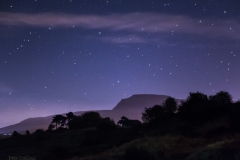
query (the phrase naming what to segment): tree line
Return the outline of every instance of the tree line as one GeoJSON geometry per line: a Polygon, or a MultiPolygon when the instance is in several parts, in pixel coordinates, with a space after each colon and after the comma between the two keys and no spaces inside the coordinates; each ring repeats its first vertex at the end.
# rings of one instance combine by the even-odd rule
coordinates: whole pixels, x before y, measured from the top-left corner
{"type": "Polygon", "coordinates": [[[178,105],[175,98],[170,97],[166,99],[166,101],[161,105],[156,105],[152,107],[146,108],[145,109],[142,115],[142,120],[145,125],[151,128],[162,127],[168,125],[172,125],[171,122],[174,121],[176,123],[183,123],[189,127],[193,126],[202,125],[210,121],[217,120],[222,119],[220,118],[225,118],[225,122],[227,123],[229,128],[236,130],[240,130],[240,101],[234,102],[232,96],[228,92],[224,91],[220,91],[214,95],[207,96],[207,95],[201,92],[190,92],[187,98],[178,105]]]}
{"type": "MultiPolygon", "coordinates": [[[[240,101],[234,102],[231,95],[225,91],[220,91],[214,95],[208,96],[201,92],[190,92],[187,98],[178,105],[175,98],[169,96],[162,105],[157,104],[151,107],[145,108],[142,114],[142,123],[138,120],[133,120],[126,117],[123,115],[116,125],[114,121],[108,117],[102,118],[99,113],[94,111],[86,112],[78,116],[75,115],[71,112],[67,113],[66,116],[62,115],[55,115],[50,123],[46,132],[59,131],[79,129],[94,127],[98,130],[113,130],[119,127],[139,127],[154,128],[163,127],[168,125],[172,125],[171,122],[178,123],[184,122],[190,125],[190,126],[203,124],[209,121],[225,116],[232,128],[236,129],[240,129],[240,101]]],[[[41,129],[39,129],[34,132],[39,133],[45,132],[41,129]]],[[[26,130],[26,135],[30,135],[30,132],[26,130]]],[[[19,135],[15,130],[13,135],[19,135]]]]}

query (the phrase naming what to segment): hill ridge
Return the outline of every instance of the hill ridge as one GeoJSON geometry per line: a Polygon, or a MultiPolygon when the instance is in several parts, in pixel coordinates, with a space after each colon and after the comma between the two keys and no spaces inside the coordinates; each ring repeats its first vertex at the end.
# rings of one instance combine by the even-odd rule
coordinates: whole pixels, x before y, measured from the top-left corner
{"type": "MultiPolygon", "coordinates": [[[[109,117],[115,121],[116,122],[123,116],[125,116],[131,119],[136,119],[141,120],[142,112],[143,112],[145,107],[151,107],[154,105],[158,104],[162,104],[169,96],[165,95],[149,94],[133,94],[133,95],[127,98],[123,99],[122,98],[118,104],[111,110],[88,110],[90,111],[94,111],[99,112],[99,114],[103,117],[109,117]]],[[[26,129],[32,132],[39,128],[46,129],[51,122],[54,115],[49,115],[51,116],[41,117],[34,117],[25,119],[18,123],[14,124],[4,127],[0,128],[0,134],[9,133],[11,133],[16,130],[20,133],[25,133],[26,129]]],[[[82,113],[87,112],[89,111],[79,111],[75,112],[72,112],[77,116],[82,114],[82,113]]],[[[63,113],[60,115],[64,115],[67,113],[63,113]]],[[[179,102],[181,100],[175,99],[179,102]]]]}

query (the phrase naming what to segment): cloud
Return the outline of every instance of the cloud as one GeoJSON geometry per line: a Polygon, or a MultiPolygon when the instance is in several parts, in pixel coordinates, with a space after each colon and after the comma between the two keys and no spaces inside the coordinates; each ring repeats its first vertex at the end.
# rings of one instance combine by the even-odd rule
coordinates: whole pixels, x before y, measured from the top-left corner
{"type": "MultiPolygon", "coordinates": [[[[188,34],[196,34],[202,36],[213,37],[211,38],[219,37],[231,39],[239,39],[240,35],[240,24],[238,21],[230,20],[201,19],[195,19],[188,16],[180,15],[171,15],[155,13],[134,13],[122,14],[100,15],[74,15],[62,14],[50,13],[34,14],[16,13],[0,12],[0,25],[21,26],[49,27],[73,27],[73,26],[86,28],[87,29],[107,29],[113,31],[126,31],[134,33],[163,33],[170,32],[188,34]]],[[[139,39],[140,43],[141,41],[140,37],[139,39]]],[[[114,40],[117,42],[119,40],[114,40]]]]}
{"type": "MultiPolygon", "coordinates": [[[[140,44],[147,43],[157,43],[158,45],[167,46],[175,46],[176,44],[172,42],[169,42],[168,38],[165,34],[163,37],[163,35],[159,37],[160,36],[150,37],[152,38],[148,37],[146,39],[146,36],[138,34],[132,34],[128,35],[119,35],[114,36],[110,35],[110,36],[107,35],[97,39],[99,39],[99,40],[110,43],[119,44],[137,44],[142,43],[140,44]]],[[[94,39],[92,38],[97,38],[91,36],[87,38],[89,38],[94,39]]]]}
{"type": "Polygon", "coordinates": [[[118,36],[105,36],[100,40],[104,41],[117,44],[128,43],[126,44],[137,43],[141,43],[150,42],[148,41],[150,40],[146,41],[147,40],[137,35],[131,34],[132,35],[118,36]]]}

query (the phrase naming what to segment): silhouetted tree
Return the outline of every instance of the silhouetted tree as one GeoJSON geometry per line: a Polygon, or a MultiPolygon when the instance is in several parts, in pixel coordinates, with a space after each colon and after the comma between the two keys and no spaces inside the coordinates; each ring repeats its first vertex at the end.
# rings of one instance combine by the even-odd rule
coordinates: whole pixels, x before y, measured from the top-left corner
{"type": "Polygon", "coordinates": [[[115,130],[116,129],[116,125],[114,121],[108,117],[104,118],[101,120],[100,121],[97,125],[98,126],[96,126],[98,130],[102,131],[115,130]]]}
{"type": "Polygon", "coordinates": [[[129,125],[129,119],[127,117],[123,116],[121,118],[117,123],[117,125],[124,127],[128,127],[129,125]]]}
{"type": "Polygon", "coordinates": [[[28,130],[24,133],[26,133],[26,135],[30,135],[30,132],[28,130]]]}
{"type": "Polygon", "coordinates": [[[16,131],[15,130],[12,134],[12,137],[20,136],[22,134],[20,134],[16,131]]]}
{"type": "Polygon", "coordinates": [[[79,129],[84,127],[84,123],[82,117],[81,116],[77,116],[73,118],[73,119],[68,122],[68,128],[72,130],[73,129],[79,129]]]}
{"type": "Polygon", "coordinates": [[[228,105],[232,103],[232,97],[228,92],[224,91],[221,91],[212,96],[209,96],[209,99],[212,106],[219,106],[228,105]]]}
{"type": "Polygon", "coordinates": [[[98,126],[97,125],[102,119],[102,118],[98,112],[97,112],[89,111],[91,112],[86,112],[84,113],[80,116],[76,116],[71,120],[68,122],[68,125],[69,129],[78,129],[86,127],[94,126],[98,126]]]}
{"type": "Polygon", "coordinates": [[[66,123],[66,117],[65,117],[62,115],[55,115],[53,118],[51,123],[54,124],[55,124],[56,130],[60,125],[60,127],[64,127],[66,123]]]}
{"type": "Polygon", "coordinates": [[[97,125],[97,124],[102,118],[98,112],[90,111],[91,112],[86,112],[81,115],[83,122],[85,126],[86,127],[93,126],[97,125]]]}
{"type": "Polygon", "coordinates": [[[163,120],[165,112],[165,109],[160,105],[156,105],[154,106],[149,108],[145,108],[145,110],[142,114],[142,119],[144,123],[156,122],[159,121],[163,120]]]}
{"type": "Polygon", "coordinates": [[[128,117],[122,116],[120,120],[118,121],[117,125],[121,126],[120,125],[123,127],[139,127],[143,124],[138,120],[134,120],[126,118],[128,117]]]}
{"type": "Polygon", "coordinates": [[[166,112],[171,113],[175,113],[175,112],[177,108],[177,103],[175,99],[171,97],[168,97],[164,103],[163,104],[163,108],[164,108],[166,112]]]}
{"type": "Polygon", "coordinates": [[[76,117],[72,112],[70,112],[66,114],[66,117],[68,121],[72,120],[75,116],[76,117]]]}
{"type": "Polygon", "coordinates": [[[50,124],[49,125],[47,130],[49,131],[53,131],[53,130],[55,127],[52,123],[50,124]]]}
{"type": "Polygon", "coordinates": [[[179,115],[183,118],[188,120],[191,122],[201,122],[205,121],[210,117],[209,114],[209,103],[208,96],[200,92],[196,92],[194,93],[190,92],[189,95],[186,100],[182,102],[179,108],[179,115]]]}
{"type": "Polygon", "coordinates": [[[70,122],[73,118],[77,117],[71,112],[70,112],[66,114],[66,124],[68,127],[69,129],[69,124],[68,126],[69,120],[70,122]]]}

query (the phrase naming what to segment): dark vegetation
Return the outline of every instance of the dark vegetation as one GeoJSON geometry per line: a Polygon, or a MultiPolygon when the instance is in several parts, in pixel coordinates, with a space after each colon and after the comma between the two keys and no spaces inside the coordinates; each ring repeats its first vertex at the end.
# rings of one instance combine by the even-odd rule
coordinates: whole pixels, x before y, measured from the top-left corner
{"type": "Polygon", "coordinates": [[[98,112],[87,112],[79,116],[75,116],[71,111],[65,115],[58,115],[54,116],[46,131],[39,129],[31,134],[28,130],[24,136],[14,131],[11,137],[0,140],[0,159],[7,159],[11,155],[16,157],[23,156],[36,157],[36,159],[85,159],[92,160],[99,159],[106,160],[110,159],[129,160],[135,159],[140,160],[180,160],[184,159],[189,160],[231,160],[240,159],[240,101],[233,102],[231,96],[228,92],[222,91],[214,95],[208,96],[200,92],[190,93],[186,100],[181,102],[179,106],[174,98],[170,97],[162,104],[157,104],[144,110],[142,114],[142,119],[143,123],[138,120],[133,120],[124,116],[116,123],[108,117],[102,118],[98,112]]]}

